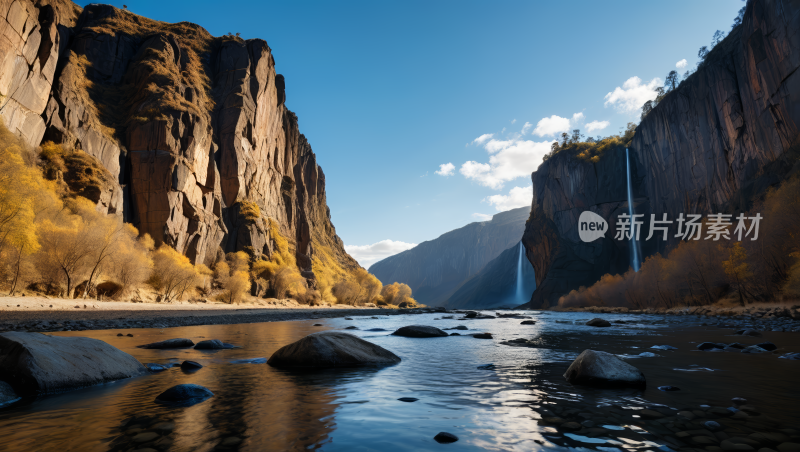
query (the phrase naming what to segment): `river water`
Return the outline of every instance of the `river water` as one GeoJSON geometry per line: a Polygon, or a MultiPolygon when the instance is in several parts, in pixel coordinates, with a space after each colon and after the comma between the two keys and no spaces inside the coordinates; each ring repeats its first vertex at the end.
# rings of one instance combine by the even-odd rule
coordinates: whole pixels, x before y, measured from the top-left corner
{"type": "MultiPolygon", "coordinates": [[[[611,406],[636,409],[657,403],[675,408],[699,404],[730,406],[731,397],[745,397],[784,423],[800,421],[800,393],[797,388],[799,362],[779,359],[775,356],[695,352],[697,341],[756,343],[756,338],[723,337],[731,331],[694,327],[685,318],[618,314],[603,315],[608,321],[627,321],[607,329],[584,326],[591,313],[521,312],[537,321],[536,325],[521,325],[519,319],[441,320],[442,314],[403,315],[228,325],[52,333],[67,336],[88,336],[106,341],[145,362],[164,363],[194,360],[205,366],[196,372],[186,373],[177,368],[151,375],[22,402],[0,409],[0,451],[136,451],[135,435],[156,429],[161,438],[150,446],[160,450],[183,451],[239,450],[248,451],[291,450],[367,451],[474,450],[557,450],[576,448],[603,450],[668,450],[656,437],[618,442],[564,435],[542,423],[537,409],[577,403],[587,407],[611,406]],[[239,360],[268,357],[279,348],[318,330],[340,330],[352,324],[360,329],[348,331],[392,351],[403,359],[399,365],[381,368],[299,372],[275,369],[261,362],[244,363],[239,360]],[[587,347],[631,356],[654,351],[658,356],[626,359],[641,369],[649,380],[647,390],[599,390],[569,386],[561,376],[572,360],[587,347]],[[155,404],[155,397],[171,386],[183,383],[201,384],[214,392],[215,397],[191,407],[179,408],[155,404]],[[218,351],[138,349],[137,345],[178,337],[200,340],[219,339],[242,348],[218,351]],[[466,324],[461,336],[419,339],[390,336],[395,329],[410,324],[432,325],[444,329],[466,324]],[[536,339],[538,348],[505,346],[500,341],[519,338],[536,339]],[[457,435],[461,440],[451,445],[437,444],[432,438],[442,430],[457,435]],[[465,334],[491,331],[495,338],[481,341],[465,334]],[[649,348],[662,343],[679,347],[674,353],[649,348]],[[656,389],[663,384],[681,387],[682,391],[664,392],[656,389]],[[404,396],[420,399],[411,403],[396,400],[404,396]],[[133,338],[116,336],[119,332],[135,334],[133,338]],[[484,364],[494,364],[494,369],[478,369],[484,364]],[[380,327],[387,331],[365,331],[380,327]]],[[[795,333],[767,333],[784,351],[800,352],[795,333]]],[[[619,425],[612,428],[636,430],[633,426],[619,425]]]]}

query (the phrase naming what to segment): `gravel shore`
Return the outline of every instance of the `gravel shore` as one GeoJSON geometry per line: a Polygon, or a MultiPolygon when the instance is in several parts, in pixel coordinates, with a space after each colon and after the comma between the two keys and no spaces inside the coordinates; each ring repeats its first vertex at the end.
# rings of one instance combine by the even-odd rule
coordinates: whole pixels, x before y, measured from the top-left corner
{"type": "Polygon", "coordinates": [[[183,326],[252,323],[339,317],[374,315],[379,312],[383,315],[395,313],[391,310],[374,308],[314,307],[298,305],[287,307],[290,303],[279,304],[274,307],[251,305],[203,304],[168,304],[113,302],[99,302],[95,300],[70,300],[39,297],[0,297],[0,332],[11,331],[76,331],[110,329],[147,328],[163,328],[183,326]]]}

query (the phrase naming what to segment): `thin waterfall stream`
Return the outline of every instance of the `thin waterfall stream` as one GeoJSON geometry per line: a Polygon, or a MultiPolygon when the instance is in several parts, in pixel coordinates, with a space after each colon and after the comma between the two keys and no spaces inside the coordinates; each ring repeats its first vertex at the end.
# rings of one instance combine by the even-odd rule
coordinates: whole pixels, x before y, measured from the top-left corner
{"type": "Polygon", "coordinates": [[[640,259],[637,240],[636,239],[636,234],[634,218],[634,214],[635,212],[633,202],[631,173],[629,153],[628,147],[626,150],[627,182],[627,196],[630,219],[631,251],[631,264],[635,272],[638,271],[640,267],[640,259]]]}

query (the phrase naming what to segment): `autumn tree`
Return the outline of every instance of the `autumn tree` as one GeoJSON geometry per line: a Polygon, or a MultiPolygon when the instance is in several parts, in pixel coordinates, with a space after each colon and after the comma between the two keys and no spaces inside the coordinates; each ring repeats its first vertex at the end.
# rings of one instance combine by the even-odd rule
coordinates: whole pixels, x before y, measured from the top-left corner
{"type": "Polygon", "coordinates": [[[220,286],[224,289],[223,299],[230,304],[240,301],[250,288],[250,268],[248,255],[242,251],[232,253],[227,253],[225,261],[219,261],[215,267],[215,278],[220,286]]]}
{"type": "Polygon", "coordinates": [[[747,255],[746,250],[742,247],[741,242],[736,242],[729,252],[729,260],[723,261],[722,265],[726,275],[732,285],[737,291],[739,296],[739,300],[742,306],[746,305],[744,296],[747,292],[747,284],[752,275],[747,262],[747,255]]]}
{"type": "Polygon", "coordinates": [[[200,280],[200,276],[187,257],[179,253],[174,249],[168,245],[162,244],[152,255],[154,266],[151,280],[154,287],[162,293],[164,302],[170,302],[182,298],[185,293],[193,287],[197,285],[200,280]]]}

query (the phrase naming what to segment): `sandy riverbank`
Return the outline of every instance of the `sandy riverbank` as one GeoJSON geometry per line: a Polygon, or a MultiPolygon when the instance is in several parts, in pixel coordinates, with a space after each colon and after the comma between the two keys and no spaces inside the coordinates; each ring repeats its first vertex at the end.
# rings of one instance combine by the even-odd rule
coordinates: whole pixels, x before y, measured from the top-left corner
{"type": "Polygon", "coordinates": [[[0,331],[45,331],[141,328],[161,328],[181,326],[268,322],[320,318],[373,315],[379,311],[384,315],[393,311],[367,307],[354,307],[341,305],[313,306],[301,305],[291,300],[265,300],[255,304],[193,303],[188,302],[170,303],[138,303],[109,301],[62,299],[31,296],[21,297],[0,297],[0,331]]]}

